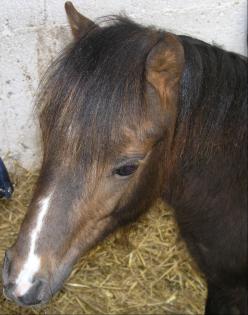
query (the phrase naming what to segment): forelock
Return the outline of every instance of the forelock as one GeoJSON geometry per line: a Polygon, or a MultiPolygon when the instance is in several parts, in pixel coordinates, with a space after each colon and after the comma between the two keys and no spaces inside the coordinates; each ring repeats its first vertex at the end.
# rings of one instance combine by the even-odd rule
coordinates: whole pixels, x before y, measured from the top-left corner
{"type": "Polygon", "coordinates": [[[158,35],[153,29],[142,27],[123,17],[118,17],[107,26],[93,29],[75,44],[67,48],[51,67],[43,83],[37,104],[40,114],[40,121],[45,147],[50,143],[50,149],[68,151],[70,155],[87,160],[96,159],[92,156],[92,152],[99,155],[108,154],[111,149],[111,143],[118,143],[122,134],[122,126],[129,127],[137,126],[141,121],[146,111],[146,104],[144,100],[145,82],[145,63],[147,55],[158,35]]]}

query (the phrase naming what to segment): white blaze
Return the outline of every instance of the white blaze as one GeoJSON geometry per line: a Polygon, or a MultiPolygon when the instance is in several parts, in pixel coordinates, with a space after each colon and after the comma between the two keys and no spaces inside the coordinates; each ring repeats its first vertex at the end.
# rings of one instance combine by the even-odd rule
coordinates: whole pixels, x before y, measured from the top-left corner
{"type": "Polygon", "coordinates": [[[36,224],[31,233],[30,240],[30,246],[28,255],[23,267],[18,276],[16,280],[16,291],[15,289],[16,296],[22,296],[29,290],[32,285],[32,280],[34,275],[36,274],[40,267],[40,260],[39,256],[35,254],[35,249],[36,243],[44,221],[44,218],[48,210],[50,201],[52,194],[49,195],[49,196],[43,199],[39,203],[40,207],[40,211],[38,215],[36,224]]]}

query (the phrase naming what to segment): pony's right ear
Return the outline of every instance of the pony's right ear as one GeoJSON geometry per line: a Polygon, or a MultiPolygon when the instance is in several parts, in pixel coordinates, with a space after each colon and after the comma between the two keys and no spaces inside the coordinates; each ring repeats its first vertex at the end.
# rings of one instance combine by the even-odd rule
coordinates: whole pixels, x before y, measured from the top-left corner
{"type": "Polygon", "coordinates": [[[167,123],[170,122],[174,128],[176,119],[177,103],[179,92],[179,87],[184,67],[184,49],[180,40],[177,36],[169,33],[162,34],[160,39],[155,46],[154,45],[147,57],[146,64],[146,77],[147,81],[151,84],[160,97],[160,101],[163,109],[165,110],[167,123]]]}
{"type": "Polygon", "coordinates": [[[169,33],[165,33],[161,39],[152,49],[148,55],[146,63],[146,76],[148,81],[155,89],[159,94],[161,98],[167,98],[171,95],[179,81],[181,77],[184,65],[184,49],[177,36],[173,35],[169,33]]]}
{"type": "Polygon", "coordinates": [[[89,29],[94,27],[96,26],[95,23],[78,12],[70,1],[66,2],[65,3],[65,9],[70,26],[75,39],[77,40],[81,38],[89,29]]]}

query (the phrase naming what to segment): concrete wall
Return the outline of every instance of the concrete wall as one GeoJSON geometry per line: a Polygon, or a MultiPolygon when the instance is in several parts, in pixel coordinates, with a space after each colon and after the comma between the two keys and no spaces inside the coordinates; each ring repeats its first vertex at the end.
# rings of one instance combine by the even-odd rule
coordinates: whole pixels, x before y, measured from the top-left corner
{"type": "MultiPolygon", "coordinates": [[[[36,121],[32,110],[34,98],[38,82],[46,66],[71,39],[64,10],[64,0],[1,0],[0,29],[0,157],[7,153],[15,159],[20,161],[25,168],[32,168],[39,165],[40,156],[39,141],[39,134],[36,121]]],[[[246,0],[135,0],[74,0],[74,4],[85,15],[93,19],[100,16],[118,13],[122,10],[138,22],[146,24],[151,24],[174,31],[175,33],[188,34],[202,39],[211,43],[217,43],[227,49],[246,54],[246,31],[247,17],[246,0]]]]}

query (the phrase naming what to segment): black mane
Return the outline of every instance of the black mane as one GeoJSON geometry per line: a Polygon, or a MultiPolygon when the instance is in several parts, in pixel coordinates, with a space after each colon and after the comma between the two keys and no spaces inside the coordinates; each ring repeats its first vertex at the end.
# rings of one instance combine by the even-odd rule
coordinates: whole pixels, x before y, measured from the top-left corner
{"type": "Polygon", "coordinates": [[[185,36],[179,36],[184,47],[185,57],[185,68],[182,77],[178,120],[177,127],[181,126],[184,130],[184,137],[193,142],[198,146],[197,152],[204,147],[210,151],[212,145],[218,145],[218,140],[224,136],[226,139],[226,144],[233,142],[238,143],[242,146],[245,144],[247,131],[247,91],[248,87],[247,80],[247,59],[234,53],[225,51],[223,49],[213,46],[202,41],[185,36]]]}

